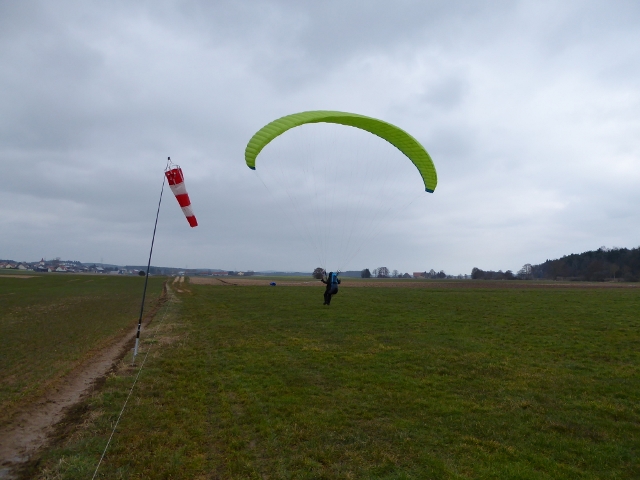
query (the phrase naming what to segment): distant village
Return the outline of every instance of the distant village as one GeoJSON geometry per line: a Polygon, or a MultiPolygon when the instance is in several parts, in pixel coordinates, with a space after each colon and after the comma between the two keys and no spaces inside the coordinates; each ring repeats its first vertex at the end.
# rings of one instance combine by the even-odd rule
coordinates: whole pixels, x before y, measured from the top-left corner
{"type": "MultiPolygon", "coordinates": [[[[0,260],[0,270],[5,269],[39,272],[109,274],[110,275],[143,275],[146,270],[146,266],[122,266],[97,263],[84,263],[77,261],[62,260],[58,258],[51,260],[45,260],[43,257],[40,261],[34,262],[18,262],[11,260],[0,260]]],[[[169,267],[160,267],[150,266],[150,274],[155,275],[182,275],[186,273],[190,275],[215,276],[248,276],[255,275],[257,272],[249,271],[227,271],[211,269],[185,269],[169,267]]]]}
{"type": "Polygon", "coordinates": [[[116,274],[138,274],[139,269],[130,269],[113,266],[103,266],[95,264],[86,264],[76,261],[61,261],[58,259],[47,261],[42,259],[38,262],[17,262],[4,260],[0,261],[0,269],[11,269],[28,271],[43,272],[76,273],[93,273],[116,274]]]}

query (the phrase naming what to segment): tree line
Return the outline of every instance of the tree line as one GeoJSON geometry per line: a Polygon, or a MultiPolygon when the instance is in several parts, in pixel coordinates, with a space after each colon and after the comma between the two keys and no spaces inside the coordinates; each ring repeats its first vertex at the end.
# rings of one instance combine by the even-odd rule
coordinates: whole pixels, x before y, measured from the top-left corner
{"type": "MultiPolygon", "coordinates": [[[[371,270],[367,268],[362,270],[360,273],[361,278],[411,278],[411,275],[408,273],[403,273],[396,270],[391,271],[386,267],[379,267],[371,271],[371,270]]],[[[312,277],[320,280],[325,272],[322,267],[318,267],[313,270],[312,277]]]]}
{"type": "Polygon", "coordinates": [[[396,270],[391,271],[386,267],[378,267],[372,271],[367,268],[361,271],[361,278],[411,278],[411,275],[407,273],[403,273],[396,270]]]}
{"type": "Polygon", "coordinates": [[[640,281],[640,247],[631,249],[614,247],[614,248],[601,247],[597,250],[584,252],[580,254],[572,254],[553,260],[547,260],[543,263],[536,265],[527,264],[516,274],[509,270],[505,272],[499,271],[485,271],[475,267],[472,271],[472,279],[501,280],[530,279],[567,280],[582,281],[604,281],[621,280],[635,282],[640,281]]]}
{"type": "Polygon", "coordinates": [[[640,247],[631,249],[623,248],[610,248],[602,247],[594,251],[589,251],[579,254],[571,254],[555,260],[548,260],[541,264],[532,266],[532,278],[580,280],[590,281],[621,280],[635,282],[640,281],[640,247]]]}
{"type": "Polygon", "coordinates": [[[492,270],[485,271],[478,268],[474,267],[471,274],[472,279],[476,280],[480,279],[485,280],[514,280],[519,278],[510,270],[503,272],[502,270],[496,271],[490,271],[492,270]]]}
{"type": "MultiPolygon", "coordinates": [[[[360,278],[413,278],[413,275],[401,272],[395,269],[391,271],[386,267],[379,267],[372,270],[366,268],[360,271],[360,278]]],[[[456,278],[448,275],[442,270],[437,272],[432,269],[429,271],[420,272],[420,278],[433,279],[456,278]]],[[[318,267],[313,270],[312,277],[320,280],[326,273],[322,267],[318,267]]],[[[457,278],[461,278],[463,276],[458,276],[457,278]]]]}

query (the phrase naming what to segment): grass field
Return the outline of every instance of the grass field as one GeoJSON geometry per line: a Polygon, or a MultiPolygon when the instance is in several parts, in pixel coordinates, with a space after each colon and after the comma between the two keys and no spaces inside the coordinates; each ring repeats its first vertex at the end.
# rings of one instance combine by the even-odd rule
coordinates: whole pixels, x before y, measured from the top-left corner
{"type": "MultiPolygon", "coordinates": [[[[322,306],[322,288],[192,285],[173,302],[157,339],[142,348],[154,347],[100,470],[98,478],[417,478],[640,478],[640,318],[640,292],[636,289],[494,289],[343,288],[329,308],[322,306]]],[[[134,371],[123,367],[88,404],[83,424],[67,439],[45,453],[36,469],[42,478],[90,478],[133,380],[134,371]]]]}
{"type": "MultiPolygon", "coordinates": [[[[134,326],[137,320],[144,278],[116,276],[39,274],[10,276],[0,274],[0,424],[5,423],[16,410],[41,394],[61,377],[97,349],[107,344],[115,337],[134,326]]],[[[155,302],[161,290],[164,279],[151,277],[148,304],[155,302]]]]}

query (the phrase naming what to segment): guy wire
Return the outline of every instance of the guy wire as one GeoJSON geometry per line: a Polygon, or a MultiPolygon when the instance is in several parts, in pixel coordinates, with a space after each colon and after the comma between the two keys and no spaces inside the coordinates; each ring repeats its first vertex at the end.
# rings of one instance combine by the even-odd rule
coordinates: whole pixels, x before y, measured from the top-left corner
{"type": "MultiPolygon", "coordinates": [[[[107,450],[114,435],[120,420],[123,414],[130,397],[141,373],[149,353],[153,344],[149,344],[149,346],[132,385],[118,417],[99,461],[92,477],[92,480],[96,478],[99,468],[106,454],[107,450]]],[[[153,340],[155,337],[167,314],[170,301],[168,298],[166,304],[164,313],[153,334],[149,340],[153,340]]]]}

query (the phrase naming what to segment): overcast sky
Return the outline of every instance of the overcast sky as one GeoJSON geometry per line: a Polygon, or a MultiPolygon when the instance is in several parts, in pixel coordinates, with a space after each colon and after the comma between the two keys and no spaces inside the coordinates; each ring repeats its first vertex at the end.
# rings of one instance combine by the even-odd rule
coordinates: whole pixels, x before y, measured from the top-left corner
{"type": "MultiPolygon", "coordinates": [[[[606,246],[637,247],[640,243],[640,6],[639,2],[539,1],[490,2],[412,1],[155,1],[144,2],[0,1],[0,259],[35,260],[45,257],[120,264],[145,264],[167,155],[182,166],[199,226],[191,230],[170,191],[162,201],[153,265],[262,270],[312,270],[321,261],[300,235],[298,219],[306,219],[304,194],[297,214],[260,180],[261,164],[276,165],[268,156],[281,148],[284,169],[294,168],[293,151],[306,140],[266,149],[255,173],[244,165],[244,147],[253,134],[271,120],[298,111],[326,109],[360,113],[392,122],[415,136],[431,154],[438,172],[438,187],[433,195],[422,192],[420,181],[399,183],[398,198],[412,200],[384,218],[373,237],[365,239],[344,269],[386,267],[402,271],[443,270],[452,274],[469,273],[472,268],[516,270],[523,265],[606,246]]],[[[376,202],[355,202],[347,177],[333,186],[341,195],[333,220],[357,207],[365,219],[376,202]]],[[[349,132],[347,143],[354,152],[362,140],[378,163],[396,153],[349,132]]],[[[368,178],[371,193],[383,188],[384,175],[368,178]]],[[[317,132],[305,126],[301,132],[318,144],[317,132]]]]}

